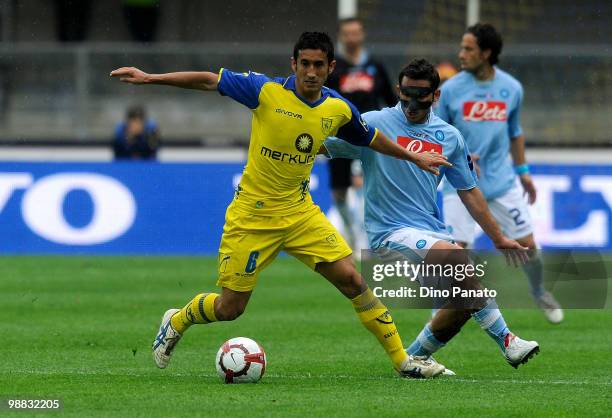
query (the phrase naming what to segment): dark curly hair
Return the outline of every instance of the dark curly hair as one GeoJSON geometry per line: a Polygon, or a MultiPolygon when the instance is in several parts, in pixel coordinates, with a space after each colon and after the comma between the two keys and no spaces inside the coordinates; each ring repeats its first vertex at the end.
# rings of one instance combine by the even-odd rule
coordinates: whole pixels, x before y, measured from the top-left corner
{"type": "Polygon", "coordinates": [[[483,51],[489,49],[491,53],[488,60],[491,65],[496,65],[499,61],[499,56],[502,50],[503,44],[502,37],[492,24],[485,23],[477,23],[471,26],[466,29],[466,33],[470,33],[476,37],[479,48],[483,51]]]}
{"type": "Polygon", "coordinates": [[[303,32],[294,46],[293,57],[296,61],[300,50],[307,49],[322,50],[327,56],[329,64],[334,60],[334,47],[330,37],[326,33],[320,32],[303,32]]]}
{"type": "Polygon", "coordinates": [[[400,71],[398,79],[400,85],[404,77],[407,77],[413,80],[428,80],[430,83],[431,90],[436,90],[440,84],[440,77],[438,72],[431,63],[424,59],[414,59],[400,71]]]}

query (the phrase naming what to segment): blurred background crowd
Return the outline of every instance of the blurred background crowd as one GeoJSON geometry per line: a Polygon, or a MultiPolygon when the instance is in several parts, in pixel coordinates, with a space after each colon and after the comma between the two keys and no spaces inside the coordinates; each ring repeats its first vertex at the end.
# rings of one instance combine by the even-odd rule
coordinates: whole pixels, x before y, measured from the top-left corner
{"type": "MultiPolygon", "coordinates": [[[[147,155],[154,157],[158,142],[157,124],[162,128],[164,146],[230,147],[246,145],[250,124],[247,109],[220,96],[158,86],[142,89],[111,82],[108,71],[120,66],[137,66],[150,73],[191,69],[216,71],[222,66],[235,70],[252,70],[278,76],[289,74],[289,51],[298,34],[305,30],[323,30],[336,37],[342,2],[322,0],[269,0],[262,2],[239,0],[216,2],[190,0],[127,0],[103,1],[81,0],[7,0],[0,2],[0,144],[11,146],[50,145],[111,146],[128,109],[144,104],[142,129],[157,133],[141,142],[151,148],[147,155]]],[[[523,82],[525,93],[522,121],[530,146],[559,147],[608,146],[612,141],[612,2],[603,0],[509,0],[480,2],[480,21],[492,22],[503,35],[505,43],[500,65],[523,82]]],[[[414,57],[427,58],[449,73],[457,62],[458,43],[466,25],[467,0],[359,0],[357,12],[367,31],[367,48],[385,68],[393,83],[400,67],[414,57]]]]}

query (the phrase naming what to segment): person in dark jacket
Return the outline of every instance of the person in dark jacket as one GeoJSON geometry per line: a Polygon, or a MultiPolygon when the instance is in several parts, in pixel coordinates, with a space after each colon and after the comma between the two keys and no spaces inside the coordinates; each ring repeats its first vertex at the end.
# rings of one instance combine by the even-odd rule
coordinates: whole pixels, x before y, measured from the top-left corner
{"type": "MultiPolygon", "coordinates": [[[[354,17],[341,20],[339,24],[338,37],[341,55],[337,57],[336,67],[333,73],[328,77],[327,86],[337,91],[354,104],[361,113],[380,109],[387,106],[391,107],[396,105],[398,99],[384,67],[381,63],[372,58],[364,47],[365,33],[362,21],[354,17]]],[[[354,220],[347,204],[347,190],[352,184],[351,166],[352,160],[348,159],[338,158],[329,161],[330,181],[334,203],[345,225],[346,237],[352,247],[355,243],[354,220]]]]}
{"type": "Polygon", "coordinates": [[[157,125],[153,120],[147,119],[145,109],[141,106],[133,106],[128,109],[125,121],[121,122],[116,126],[115,131],[113,145],[115,159],[119,160],[124,159],[130,159],[134,160],[138,159],[149,160],[156,159],[159,143],[159,133],[157,125]]]}

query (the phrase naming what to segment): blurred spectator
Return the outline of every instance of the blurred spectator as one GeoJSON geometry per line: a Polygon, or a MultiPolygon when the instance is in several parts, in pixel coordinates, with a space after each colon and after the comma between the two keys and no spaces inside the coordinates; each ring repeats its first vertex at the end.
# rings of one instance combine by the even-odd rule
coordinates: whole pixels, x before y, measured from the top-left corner
{"type": "Polygon", "coordinates": [[[146,114],[143,106],[134,106],[128,109],[125,121],[119,123],[116,128],[113,145],[115,159],[156,159],[159,143],[159,134],[157,126],[155,122],[146,118],[146,114]]]}
{"type": "MultiPolygon", "coordinates": [[[[335,69],[327,80],[327,86],[336,90],[355,105],[361,113],[379,109],[385,106],[394,106],[398,100],[385,69],[383,65],[372,57],[364,46],[366,35],[362,21],[358,18],[347,18],[339,22],[338,38],[340,45],[340,52],[335,69]]],[[[353,234],[355,218],[347,204],[347,194],[352,182],[351,169],[351,159],[335,158],[330,160],[328,164],[330,172],[330,185],[335,206],[340,214],[345,225],[345,237],[353,248],[358,244],[354,232],[353,234]]]]}
{"type": "Polygon", "coordinates": [[[123,0],[123,8],[128,27],[133,40],[141,42],[150,42],[155,41],[157,31],[159,11],[159,0],[123,0]]]}
{"type": "Polygon", "coordinates": [[[55,0],[56,12],[56,22],[58,39],[63,42],[75,42],[85,40],[89,23],[91,4],[91,0],[55,0]]]}
{"type": "Polygon", "coordinates": [[[328,87],[335,89],[354,104],[361,113],[373,110],[378,110],[385,106],[395,106],[398,101],[397,97],[384,67],[381,63],[372,57],[364,46],[366,35],[362,21],[357,18],[348,18],[340,21],[339,25],[338,40],[340,44],[340,49],[335,70],[329,77],[327,83],[328,87]]]}

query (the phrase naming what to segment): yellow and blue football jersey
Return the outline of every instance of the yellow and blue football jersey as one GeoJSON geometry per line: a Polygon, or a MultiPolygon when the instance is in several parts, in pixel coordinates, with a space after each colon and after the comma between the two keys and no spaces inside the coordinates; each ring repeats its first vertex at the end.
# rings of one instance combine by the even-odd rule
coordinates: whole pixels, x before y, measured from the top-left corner
{"type": "Polygon", "coordinates": [[[368,126],[354,106],[335,91],[324,87],[320,99],[312,103],[299,96],[295,86],[295,76],[284,78],[270,78],[257,72],[237,73],[222,68],[219,74],[218,90],[222,95],[226,95],[251,109],[253,113],[248,159],[233,204],[235,209],[267,216],[284,216],[308,210],[313,204],[309,191],[310,176],[317,152],[327,136],[335,136],[355,145],[367,146],[376,138],[377,130],[368,126]]]}

